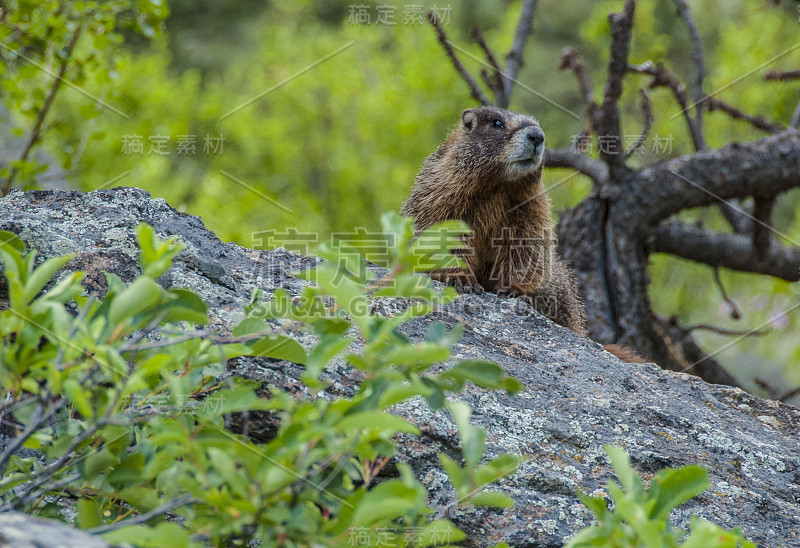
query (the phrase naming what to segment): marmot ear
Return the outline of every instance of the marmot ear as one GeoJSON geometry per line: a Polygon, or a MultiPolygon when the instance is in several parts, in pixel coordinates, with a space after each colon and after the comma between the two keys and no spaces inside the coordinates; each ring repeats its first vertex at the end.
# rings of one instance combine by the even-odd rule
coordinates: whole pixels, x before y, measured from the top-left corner
{"type": "Polygon", "coordinates": [[[466,130],[470,131],[474,129],[476,122],[476,115],[473,109],[467,109],[463,111],[461,116],[463,124],[466,130]]]}

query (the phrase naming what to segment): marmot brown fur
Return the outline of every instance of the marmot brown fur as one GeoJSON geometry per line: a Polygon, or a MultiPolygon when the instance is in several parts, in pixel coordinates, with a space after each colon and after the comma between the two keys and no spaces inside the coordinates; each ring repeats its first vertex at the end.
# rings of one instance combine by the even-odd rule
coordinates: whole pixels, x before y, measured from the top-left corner
{"type": "Polygon", "coordinates": [[[500,296],[525,296],[540,313],[580,334],[585,334],[584,311],[572,273],[555,252],[555,238],[549,198],[542,184],[542,165],[544,150],[544,134],[535,118],[493,107],[483,107],[464,111],[459,125],[436,151],[427,158],[417,177],[411,194],[403,206],[402,214],[413,217],[418,232],[445,220],[463,220],[471,229],[471,234],[465,238],[465,248],[457,252],[469,268],[449,268],[431,272],[432,278],[448,283],[461,292],[493,292],[500,296]]]}

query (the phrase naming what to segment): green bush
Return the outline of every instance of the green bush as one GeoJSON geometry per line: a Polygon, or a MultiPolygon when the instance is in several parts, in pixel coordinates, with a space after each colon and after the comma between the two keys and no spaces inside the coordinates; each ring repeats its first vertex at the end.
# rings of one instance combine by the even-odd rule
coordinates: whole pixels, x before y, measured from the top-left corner
{"type": "Polygon", "coordinates": [[[608,485],[608,492],[615,505],[614,511],[608,509],[605,498],[601,496],[591,497],[579,491],[579,498],[596,516],[599,525],[585,528],[569,541],[567,548],[595,547],[622,548],[644,547],[649,548],[671,548],[679,546],[685,548],[755,548],[755,544],[744,538],[738,530],[727,531],[714,524],[695,516],[690,519],[690,532],[674,528],[669,521],[670,511],[697,496],[709,487],[707,469],[692,465],[674,469],[670,468],[662,469],[652,480],[649,487],[645,489],[642,479],[631,467],[630,458],[623,449],[613,446],[604,446],[622,486],[610,481],[608,485]]]}
{"type": "Polygon", "coordinates": [[[423,342],[413,343],[398,330],[405,323],[456,297],[453,290],[439,291],[417,270],[455,262],[449,251],[465,228],[460,222],[434,227],[412,243],[412,221],[388,214],[383,217],[389,272],[381,281],[364,268],[362,257],[327,247],[320,253],[330,260],[300,275],[317,281],[296,299],[281,291],[264,303],[257,291],[244,319],[227,338],[190,326],[207,322],[206,304],[186,289],[163,289],[155,280],[167,270],[181,246],[156,240],[150,227],[139,226],[141,275],[128,286],[108,273],[108,293],[101,299],[84,296],[79,271],[67,274],[54,284],[47,285],[71,257],[52,258],[35,267],[36,258],[13,233],[0,232],[0,251],[8,284],[9,308],[0,313],[2,385],[9,395],[1,410],[19,429],[0,457],[0,508],[59,518],[65,505],[77,506],[76,525],[116,542],[129,542],[139,546],[242,545],[259,538],[262,546],[337,545],[383,541],[399,546],[429,546],[459,541],[464,535],[448,520],[429,521],[425,488],[405,464],[397,463],[398,477],[375,482],[375,475],[396,451],[396,434],[419,435],[419,428],[389,411],[392,406],[420,395],[434,409],[448,408],[459,431],[465,465],[443,455],[441,460],[463,504],[508,507],[512,499],[483,487],[515,470],[521,459],[507,454],[481,464],[485,448],[485,432],[469,423],[470,408],[461,402],[448,402],[445,395],[461,390],[466,382],[514,393],[522,387],[492,362],[459,361],[438,374],[429,369],[448,358],[463,329],[432,323],[423,342]],[[286,359],[305,365],[305,394],[295,398],[273,386],[267,399],[255,396],[256,384],[238,379],[216,380],[227,359],[239,356],[259,356],[286,359]],[[281,420],[277,436],[261,445],[225,429],[225,415],[264,410],[281,420]],[[330,361],[342,353],[364,376],[352,397],[323,397],[322,372],[330,361]],[[266,319],[279,317],[299,329],[309,329],[319,340],[309,352],[291,338],[275,334],[266,319]],[[405,311],[389,318],[370,314],[370,301],[382,297],[404,297],[405,311]],[[46,459],[17,454],[21,448],[38,450],[46,459]],[[351,350],[359,337],[364,343],[357,353],[351,350]]]}

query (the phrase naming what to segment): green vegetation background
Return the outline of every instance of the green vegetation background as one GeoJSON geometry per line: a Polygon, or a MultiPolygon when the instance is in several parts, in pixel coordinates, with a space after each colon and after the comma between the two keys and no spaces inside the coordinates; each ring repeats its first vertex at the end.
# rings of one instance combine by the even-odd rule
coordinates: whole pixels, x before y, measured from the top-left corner
{"type": "MultiPolygon", "coordinates": [[[[453,128],[461,110],[475,104],[445,56],[429,24],[403,24],[410,3],[394,2],[396,25],[379,24],[376,3],[338,0],[277,2],[171,0],[166,35],[116,54],[121,63],[109,79],[89,68],[82,86],[128,116],[96,108],[84,95],[65,89],[54,104],[53,126],[45,141],[47,150],[65,164],[69,184],[84,191],[119,185],[142,187],[178,209],[199,216],[221,239],[252,247],[264,242],[259,232],[292,228],[327,238],[332,232],[379,228],[379,214],[400,208],[419,166],[453,128]],[[224,115],[352,41],[351,46],[229,116],[224,115]],[[350,11],[354,5],[367,6],[371,24],[351,24],[350,11]],[[185,135],[196,135],[196,154],[177,154],[178,141],[185,135]],[[143,154],[124,154],[123,143],[133,135],[143,138],[143,154]],[[224,137],[221,154],[203,151],[205,136],[224,137]],[[167,156],[151,152],[149,139],[168,136],[167,156]]],[[[682,324],[713,324],[734,329],[769,328],[770,334],[743,339],[716,356],[753,391],[764,394],[756,379],[787,390],[800,384],[798,320],[789,310],[800,298],[795,287],[768,277],[722,272],[722,278],[744,317],[734,322],[708,267],[658,255],[651,265],[651,293],[657,313],[677,316],[682,324]]],[[[768,69],[786,70],[800,68],[800,49],[768,62],[800,40],[800,14],[792,1],[776,6],[764,0],[700,0],[689,2],[705,40],[708,92],[753,72],[717,95],[742,109],[786,124],[798,100],[796,84],[764,82],[760,76],[768,69]]],[[[516,87],[511,108],[538,116],[550,147],[566,146],[585,124],[583,107],[573,75],[556,70],[562,47],[576,46],[593,75],[596,96],[601,97],[609,44],[608,12],[620,10],[620,1],[540,0],[520,80],[537,93],[516,87]]],[[[690,41],[671,0],[643,0],[637,4],[631,62],[663,62],[685,82],[691,82],[690,41]]],[[[450,8],[445,27],[455,43],[480,57],[480,50],[469,38],[469,28],[479,24],[498,55],[508,50],[521,3],[483,0],[453,1],[436,6],[450,8]]],[[[643,154],[632,159],[635,166],[693,151],[678,107],[666,89],[652,90],[655,122],[643,154]]],[[[715,111],[706,115],[707,139],[711,147],[763,137],[760,131],[715,111]]],[[[546,170],[556,211],[575,205],[591,191],[588,181],[565,170],[546,170]]],[[[628,136],[642,132],[637,88],[647,86],[648,77],[629,75],[625,81],[623,124],[628,136]]],[[[789,238],[800,241],[795,192],[783,197],[776,210],[776,227],[789,238]]],[[[685,213],[717,230],[730,230],[714,210],[685,213]]],[[[736,339],[697,331],[708,352],[722,347],[736,339]]],[[[466,67],[476,75],[480,65],[462,54],[466,67]]],[[[430,9],[433,2],[413,2],[430,9]]]]}

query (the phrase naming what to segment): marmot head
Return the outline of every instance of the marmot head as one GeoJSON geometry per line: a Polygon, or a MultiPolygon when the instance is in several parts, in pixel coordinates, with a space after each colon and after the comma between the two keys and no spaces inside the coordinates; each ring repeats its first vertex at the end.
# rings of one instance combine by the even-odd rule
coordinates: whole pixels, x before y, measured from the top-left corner
{"type": "Polygon", "coordinates": [[[463,110],[461,122],[454,135],[458,145],[453,152],[462,159],[462,167],[468,165],[483,176],[491,174],[491,179],[504,179],[509,182],[528,180],[534,175],[537,181],[543,161],[545,135],[535,118],[495,107],[484,107],[463,110]]]}

